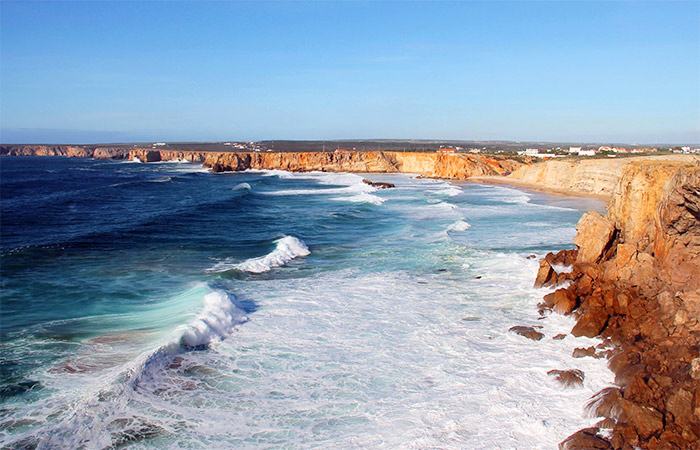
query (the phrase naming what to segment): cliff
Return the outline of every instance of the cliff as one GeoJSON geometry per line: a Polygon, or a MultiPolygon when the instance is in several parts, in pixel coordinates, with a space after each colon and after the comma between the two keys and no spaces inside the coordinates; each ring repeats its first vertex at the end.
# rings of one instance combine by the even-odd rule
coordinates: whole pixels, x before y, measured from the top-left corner
{"type": "Polygon", "coordinates": [[[283,170],[296,172],[317,171],[340,172],[393,173],[413,173],[428,177],[451,179],[465,179],[475,176],[499,176],[517,169],[523,164],[505,156],[491,157],[478,155],[382,151],[342,152],[223,152],[111,147],[49,146],[8,146],[0,146],[0,155],[17,156],[47,156],[92,157],[98,159],[137,159],[143,162],[182,160],[201,163],[215,172],[238,171],[250,169],[271,170],[283,170]]]}
{"type": "Polygon", "coordinates": [[[250,169],[271,170],[283,170],[295,172],[317,171],[377,173],[414,173],[429,177],[452,179],[463,179],[477,175],[501,175],[517,167],[521,164],[508,158],[492,158],[460,154],[374,151],[352,152],[281,152],[277,153],[193,152],[134,149],[127,154],[129,159],[138,159],[145,162],[179,159],[196,162],[202,162],[205,167],[211,167],[214,172],[238,171],[250,169]]]}
{"type": "Polygon", "coordinates": [[[601,440],[594,430],[582,430],[562,443],[561,449],[591,448],[582,444],[595,438],[599,448],[632,449],[697,449],[700,438],[700,165],[693,162],[642,160],[624,164],[619,180],[614,188],[606,217],[592,212],[584,215],[577,226],[576,250],[548,256],[542,261],[537,283],[554,285],[568,279],[573,283],[545,297],[542,308],[575,315],[578,321],[572,330],[573,335],[605,338],[604,343],[589,352],[594,356],[608,356],[611,369],[616,373],[616,387],[606,389],[592,400],[590,407],[597,414],[608,418],[598,426],[611,432],[609,440],[601,440]],[[568,258],[574,263],[572,273],[555,275],[550,272],[549,263],[568,258]]]}
{"type": "Polygon", "coordinates": [[[645,161],[656,161],[660,160],[680,163],[700,160],[697,156],[687,155],[662,155],[660,156],[645,156],[626,158],[591,159],[575,160],[548,160],[532,165],[522,166],[508,176],[508,180],[517,184],[528,185],[572,192],[582,194],[592,194],[607,197],[611,196],[627,166],[645,161]]]}

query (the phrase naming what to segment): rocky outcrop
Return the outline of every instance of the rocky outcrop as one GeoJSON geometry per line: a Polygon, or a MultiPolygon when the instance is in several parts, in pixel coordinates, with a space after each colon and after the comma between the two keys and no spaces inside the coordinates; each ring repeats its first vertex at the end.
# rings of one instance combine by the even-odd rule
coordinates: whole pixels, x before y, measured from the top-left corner
{"type": "Polygon", "coordinates": [[[689,155],[663,155],[661,156],[645,156],[626,158],[591,159],[577,160],[549,160],[531,165],[524,165],[515,170],[507,178],[514,182],[518,182],[551,189],[559,189],[584,194],[592,194],[607,197],[612,196],[626,167],[631,164],[642,164],[646,161],[661,161],[681,164],[700,160],[697,156],[689,155]]]}
{"type": "MultiPolygon", "coordinates": [[[[600,336],[605,340],[600,349],[613,345],[606,352],[618,389],[601,392],[591,408],[608,418],[602,426],[612,429],[608,443],[614,449],[697,449],[700,438],[700,165],[678,161],[667,163],[648,160],[626,164],[614,189],[606,216],[588,212],[579,222],[575,242],[578,248],[573,270],[567,277],[574,283],[545,297],[542,308],[553,308],[557,296],[559,303],[574,297],[575,308],[568,312],[578,319],[571,333],[578,336],[600,336]]],[[[562,448],[577,448],[573,442],[598,434],[588,432],[562,443],[562,448]]],[[[597,347],[579,354],[598,356],[597,347]]]]}

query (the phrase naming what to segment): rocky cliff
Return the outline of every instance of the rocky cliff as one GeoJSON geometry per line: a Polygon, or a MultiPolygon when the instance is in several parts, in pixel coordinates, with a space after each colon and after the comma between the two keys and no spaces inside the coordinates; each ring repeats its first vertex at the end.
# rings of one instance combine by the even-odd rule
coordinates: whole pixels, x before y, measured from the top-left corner
{"type": "Polygon", "coordinates": [[[618,183],[614,186],[606,217],[596,213],[584,214],[577,227],[576,250],[549,256],[542,261],[537,284],[558,284],[567,279],[573,283],[545,297],[542,308],[575,315],[578,320],[572,331],[575,336],[604,337],[604,343],[589,352],[593,356],[607,356],[616,375],[616,385],[598,394],[589,405],[595,413],[607,417],[598,428],[610,430],[609,438],[601,440],[597,429],[582,430],[562,443],[561,449],[604,448],[627,449],[698,449],[700,438],[700,165],[692,162],[664,162],[648,160],[624,164],[618,183]],[[550,263],[565,259],[573,263],[573,272],[566,274],[552,273],[550,263]]]}
{"type": "Polygon", "coordinates": [[[592,194],[604,196],[612,195],[626,166],[643,161],[650,161],[659,160],[681,162],[697,161],[698,157],[687,155],[664,155],[660,156],[644,156],[628,158],[589,159],[577,160],[549,160],[531,165],[522,166],[509,175],[509,179],[551,189],[561,189],[584,194],[592,194]]]}
{"type": "Polygon", "coordinates": [[[0,147],[0,155],[19,156],[49,156],[92,157],[98,159],[126,159],[147,162],[182,160],[201,163],[215,172],[232,171],[239,171],[248,169],[300,171],[357,172],[378,173],[413,173],[428,177],[451,179],[464,179],[475,176],[485,176],[502,175],[517,169],[523,164],[506,156],[492,157],[477,155],[386,151],[338,152],[220,152],[154,149],[142,148],[69,146],[29,146],[8,145],[0,147]]]}

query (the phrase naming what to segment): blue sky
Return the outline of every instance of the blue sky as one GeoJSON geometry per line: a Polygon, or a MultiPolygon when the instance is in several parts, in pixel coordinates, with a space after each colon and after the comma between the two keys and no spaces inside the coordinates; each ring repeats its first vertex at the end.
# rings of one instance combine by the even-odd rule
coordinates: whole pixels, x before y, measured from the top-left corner
{"type": "Polygon", "coordinates": [[[42,2],[1,1],[0,143],[86,143],[138,141],[200,141],[289,139],[392,138],[487,139],[647,143],[700,143],[700,2],[650,2],[628,1],[602,2],[287,2],[42,2]]]}

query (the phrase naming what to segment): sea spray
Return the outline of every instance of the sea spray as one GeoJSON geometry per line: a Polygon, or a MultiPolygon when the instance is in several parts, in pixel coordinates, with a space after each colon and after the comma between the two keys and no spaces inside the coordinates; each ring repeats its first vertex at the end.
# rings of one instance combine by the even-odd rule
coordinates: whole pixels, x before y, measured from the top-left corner
{"type": "Polygon", "coordinates": [[[212,339],[219,339],[227,336],[234,326],[245,322],[247,318],[244,311],[238,305],[234,295],[218,290],[209,293],[204,296],[204,307],[202,311],[195,321],[187,326],[187,330],[183,333],[182,340],[187,346],[194,347],[209,344],[212,339]]]}
{"type": "Polygon", "coordinates": [[[269,271],[274,268],[283,266],[295,258],[309,255],[310,251],[304,242],[293,236],[285,236],[273,242],[277,245],[274,250],[266,255],[259,257],[249,259],[239,263],[233,263],[229,261],[220,262],[207,270],[210,272],[222,272],[234,269],[251,273],[261,273],[269,271]]]}

